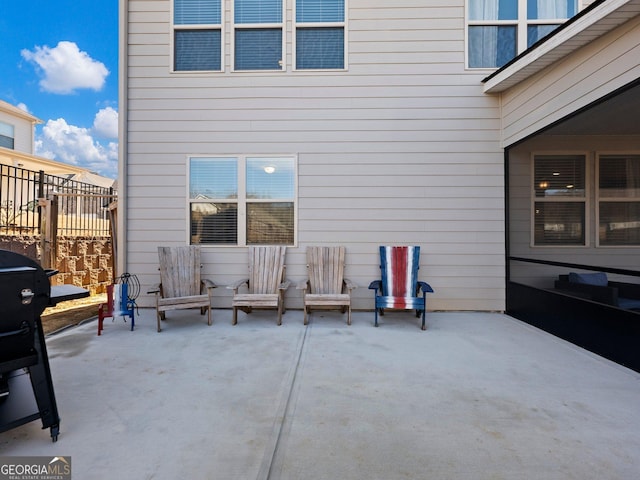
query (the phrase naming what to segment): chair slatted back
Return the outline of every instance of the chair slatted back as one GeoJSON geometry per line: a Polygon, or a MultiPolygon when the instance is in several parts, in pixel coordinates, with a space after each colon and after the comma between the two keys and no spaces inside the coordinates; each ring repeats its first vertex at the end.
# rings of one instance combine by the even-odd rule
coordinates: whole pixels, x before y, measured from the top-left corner
{"type": "Polygon", "coordinates": [[[341,294],[343,285],[345,256],[346,251],[345,247],[307,247],[306,251],[310,290],[314,294],[341,294]]]}
{"type": "Polygon", "coordinates": [[[277,293],[279,284],[284,280],[285,262],[286,246],[258,246],[254,247],[249,247],[249,292],[253,294],[272,294],[277,293]]]}
{"type": "Polygon", "coordinates": [[[415,297],[418,277],[420,250],[420,246],[380,246],[380,253],[382,280],[382,293],[385,296],[398,297],[415,297]]]}
{"type": "Polygon", "coordinates": [[[164,298],[171,298],[198,295],[201,293],[201,269],[200,250],[199,246],[193,245],[188,246],[170,247],[158,247],[158,251],[160,268],[160,274],[164,298]]]}

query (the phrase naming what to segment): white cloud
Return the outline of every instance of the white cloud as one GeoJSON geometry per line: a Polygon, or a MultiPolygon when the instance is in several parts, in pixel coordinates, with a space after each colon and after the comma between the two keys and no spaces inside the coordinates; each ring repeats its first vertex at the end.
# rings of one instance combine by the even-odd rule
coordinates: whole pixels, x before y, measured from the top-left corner
{"type": "Polygon", "coordinates": [[[56,120],[48,120],[42,129],[42,133],[35,142],[36,154],[51,159],[79,166],[107,177],[115,178],[117,173],[118,142],[110,142],[105,146],[93,138],[90,129],[69,125],[64,119],[60,118],[56,120]]]}
{"type": "Polygon", "coordinates": [[[97,136],[105,138],[116,139],[118,138],[118,112],[111,107],[107,107],[102,109],[96,114],[93,125],[93,130],[97,136]]]}
{"type": "Polygon", "coordinates": [[[60,41],[55,48],[36,46],[34,51],[24,49],[20,52],[24,59],[37,65],[39,71],[43,76],[39,84],[45,92],[61,94],[72,94],[78,89],[91,89],[97,91],[101,90],[105,84],[105,80],[109,72],[103,63],[92,59],[86,52],[80,51],[78,47],[74,42],[60,41]]]}
{"type": "Polygon", "coordinates": [[[27,113],[31,113],[30,112],[26,104],[24,103],[20,103],[16,105],[16,107],[27,113]]]}

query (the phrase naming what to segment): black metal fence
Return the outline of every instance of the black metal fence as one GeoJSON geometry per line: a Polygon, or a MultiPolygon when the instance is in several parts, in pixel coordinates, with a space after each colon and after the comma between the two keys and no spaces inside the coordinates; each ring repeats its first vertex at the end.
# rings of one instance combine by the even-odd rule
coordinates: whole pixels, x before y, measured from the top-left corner
{"type": "Polygon", "coordinates": [[[75,236],[108,237],[110,232],[108,206],[115,198],[113,188],[107,188],[73,180],[69,178],[47,174],[43,171],[34,171],[7,165],[0,165],[0,235],[41,235],[41,210],[38,199],[57,197],[57,236],[75,236]]]}

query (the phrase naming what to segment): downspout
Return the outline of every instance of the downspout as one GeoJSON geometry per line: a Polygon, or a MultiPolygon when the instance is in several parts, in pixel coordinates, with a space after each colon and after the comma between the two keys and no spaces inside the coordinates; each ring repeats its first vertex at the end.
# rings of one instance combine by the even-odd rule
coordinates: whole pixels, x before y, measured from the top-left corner
{"type": "Polygon", "coordinates": [[[115,277],[127,272],[127,221],[128,211],[127,207],[128,189],[127,181],[128,157],[128,74],[127,66],[128,40],[128,0],[119,0],[119,41],[118,54],[119,84],[118,88],[119,96],[119,112],[118,119],[119,137],[118,160],[118,202],[116,228],[117,259],[115,277]]]}

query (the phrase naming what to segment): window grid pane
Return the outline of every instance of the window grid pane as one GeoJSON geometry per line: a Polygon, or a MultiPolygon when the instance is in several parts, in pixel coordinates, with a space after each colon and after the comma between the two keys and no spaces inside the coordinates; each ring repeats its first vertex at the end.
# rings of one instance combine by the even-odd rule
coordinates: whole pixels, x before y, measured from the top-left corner
{"type": "Polygon", "coordinates": [[[0,147],[2,147],[10,149],[14,149],[14,138],[5,136],[0,134],[0,147]]]}
{"type": "Polygon", "coordinates": [[[600,198],[635,198],[640,199],[640,155],[618,156],[611,156],[601,156],[599,160],[599,194],[600,198]]]}
{"type": "Polygon", "coordinates": [[[177,71],[217,71],[221,69],[221,34],[220,30],[175,30],[175,50],[174,54],[175,64],[174,69],[177,71]]]}
{"type": "Polygon", "coordinates": [[[517,28],[514,26],[470,26],[468,34],[469,50],[469,68],[495,68],[500,67],[516,56],[517,46],[517,28]]]}
{"type": "Polygon", "coordinates": [[[234,7],[234,22],[240,24],[275,23],[282,23],[282,0],[235,0],[234,7]]]}
{"type": "Polygon", "coordinates": [[[220,0],[174,0],[174,24],[179,25],[193,24],[208,25],[221,25],[221,5],[220,0]]]}
{"type": "Polygon", "coordinates": [[[535,156],[534,188],[536,197],[585,197],[585,157],[582,155],[559,155],[557,156],[535,156]]]}
{"type": "Polygon", "coordinates": [[[528,0],[527,5],[527,18],[532,20],[537,19],[565,19],[574,16],[577,12],[577,0],[528,0]]]}
{"type": "Polygon", "coordinates": [[[345,17],[344,10],[344,0],[296,0],[296,22],[310,23],[327,22],[344,22],[345,17]]]}
{"type": "Polygon", "coordinates": [[[339,27],[333,28],[298,28],[296,31],[296,68],[301,69],[344,69],[344,29],[339,27]]]}
{"type": "Polygon", "coordinates": [[[247,203],[247,245],[263,245],[267,244],[286,245],[290,245],[294,243],[294,206],[293,202],[276,202],[272,203],[247,203]]]}
{"type": "Polygon", "coordinates": [[[215,203],[211,202],[207,203],[192,203],[190,213],[191,237],[191,244],[220,244],[237,245],[237,215],[238,205],[234,203],[215,203]]]}
{"type": "Polygon", "coordinates": [[[195,157],[190,159],[190,199],[194,200],[203,199],[236,199],[238,196],[238,183],[237,162],[237,158],[217,158],[195,157]]]}
{"type": "Polygon", "coordinates": [[[235,31],[235,70],[282,70],[282,29],[239,29],[235,31]]]}
{"type": "Polygon", "coordinates": [[[605,246],[635,246],[640,245],[640,202],[601,202],[599,206],[599,244],[605,246]]]}
{"type": "Polygon", "coordinates": [[[518,17],[518,2],[513,0],[469,0],[469,20],[516,20],[518,17]]]}
{"type": "Polygon", "coordinates": [[[247,158],[246,166],[247,183],[246,190],[248,199],[293,199],[295,186],[294,175],[294,165],[291,159],[272,158],[268,157],[264,158],[247,158]]]}
{"type": "Polygon", "coordinates": [[[527,28],[527,47],[531,47],[535,43],[541,39],[555,30],[559,25],[544,24],[546,25],[529,25],[527,28]]]}
{"type": "Polygon", "coordinates": [[[585,245],[585,202],[535,202],[534,232],[534,245],[585,245]]]}

